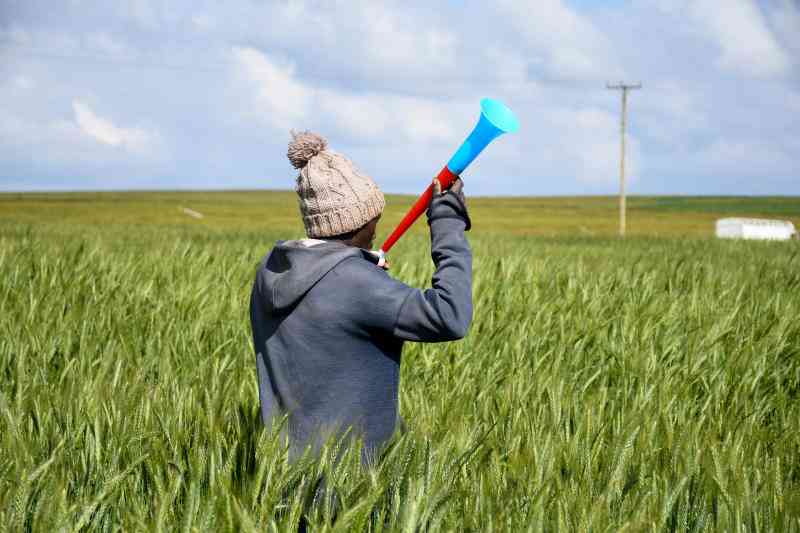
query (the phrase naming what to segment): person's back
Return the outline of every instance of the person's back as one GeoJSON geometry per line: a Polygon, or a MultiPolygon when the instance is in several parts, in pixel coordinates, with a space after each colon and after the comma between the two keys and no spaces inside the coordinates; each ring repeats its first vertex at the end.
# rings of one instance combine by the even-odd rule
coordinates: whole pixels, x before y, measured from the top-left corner
{"type": "Polygon", "coordinates": [[[310,445],[315,450],[328,438],[350,430],[352,436],[363,439],[367,456],[381,447],[392,435],[398,423],[398,387],[403,341],[441,342],[464,337],[472,317],[471,288],[471,253],[463,232],[470,227],[459,180],[451,193],[435,194],[428,211],[435,273],[432,288],[422,292],[391,278],[366,249],[371,247],[377,221],[384,206],[383,196],[370,178],[362,174],[343,156],[327,150],[323,139],[308,133],[295,136],[289,150],[290,161],[300,170],[297,187],[308,240],[279,241],[258,267],[251,299],[251,317],[258,372],[262,417],[265,425],[287,415],[291,454],[294,458],[310,445]]]}

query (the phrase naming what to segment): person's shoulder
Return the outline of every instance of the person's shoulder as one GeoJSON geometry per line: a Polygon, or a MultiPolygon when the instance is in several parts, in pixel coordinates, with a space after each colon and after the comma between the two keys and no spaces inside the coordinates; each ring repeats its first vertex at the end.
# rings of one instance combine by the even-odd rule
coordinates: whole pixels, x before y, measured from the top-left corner
{"type": "Polygon", "coordinates": [[[338,289],[343,289],[365,296],[388,290],[398,285],[403,285],[398,281],[391,277],[386,270],[378,266],[364,255],[370,252],[363,251],[363,254],[356,255],[347,258],[335,266],[328,278],[328,282],[336,284],[338,289]]]}
{"type": "Polygon", "coordinates": [[[412,289],[404,283],[390,276],[388,272],[375,264],[372,260],[362,256],[353,256],[342,261],[333,269],[325,281],[327,290],[334,290],[341,294],[347,294],[352,305],[347,308],[356,315],[371,314],[386,319],[387,324],[395,319],[400,307],[412,289]]]}
{"type": "Polygon", "coordinates": [[[369,252],[362,250],[360,254],[351,256],[343,260],[334,267],[333,271],[339,278],[357,277],[357,279],[388,279],[389,277],[386,271],[382,268],[377,266],[367,255],[369,252]]]}

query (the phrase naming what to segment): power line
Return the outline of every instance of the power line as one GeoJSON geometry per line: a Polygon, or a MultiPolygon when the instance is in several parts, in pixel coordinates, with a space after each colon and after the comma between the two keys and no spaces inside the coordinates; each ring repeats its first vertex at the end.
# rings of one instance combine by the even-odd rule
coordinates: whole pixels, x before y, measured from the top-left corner
{"type": "Polygon", "coordinates": [[[606,88],[610,90],[620,90],[622,97],[620,128],[621,135],[620,164],[620,188],[619,207],[620,211],[619,230],[620,237],[624,237],[626,232],[626,202],[625,179],[625,138],[627,105],[627,94],[629,90],[637,90],[642,88],[641,81],[637,84],[625,84],[620,81],[617,85],[606,84],[606,88]]]}

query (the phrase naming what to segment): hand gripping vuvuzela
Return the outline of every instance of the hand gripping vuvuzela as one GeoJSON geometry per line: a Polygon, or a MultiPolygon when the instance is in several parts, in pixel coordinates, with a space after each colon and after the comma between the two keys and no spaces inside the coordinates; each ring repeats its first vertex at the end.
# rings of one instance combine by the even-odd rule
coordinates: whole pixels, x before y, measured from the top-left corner
{"type": "MultiPolygon", "coordinates": [[[[437,176],[443,190],[447,189],[457,177],[461,174],[489,143],[503,133],[516,132],[519,127],[518,121],[511,110],[500,101],[487,98],[480,101],[481,111],[479,121],[473,130],[437,176]]],[[[383,265],[385,255],[397,241],[413,224],[416,220],[427,208],[431,200],[433,192],[432,183],[419,198],[386,240],[377,253],[379,261],[383,265]]]]}

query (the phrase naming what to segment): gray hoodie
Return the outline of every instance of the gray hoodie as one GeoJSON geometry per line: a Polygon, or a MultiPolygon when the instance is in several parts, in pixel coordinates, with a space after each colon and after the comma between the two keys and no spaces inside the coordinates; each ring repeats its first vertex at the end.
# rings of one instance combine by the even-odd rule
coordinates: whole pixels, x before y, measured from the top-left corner
{"type": "Polygon", "coordinates": [[[279,241],[259,265],[251,297],[251,320],[257,364],[262,420],[268,425],[286,415],[291,457],[297,457],[309,444],[316,451],[324,440],[351,430],[350,435],[363,439],[367,458],[391,437],[398,422],[398,386],[403,341],[438,342],[464,338],[472,317],[471,282],[471,251],[463,232],[470,227],[465,205],[452,193],[435,198],[428,210],[433,261],[436,267],[431,288],[420,291],[390,277],[366,251],[335,241],[279,241]]]}

